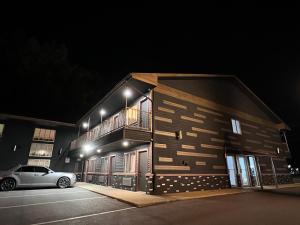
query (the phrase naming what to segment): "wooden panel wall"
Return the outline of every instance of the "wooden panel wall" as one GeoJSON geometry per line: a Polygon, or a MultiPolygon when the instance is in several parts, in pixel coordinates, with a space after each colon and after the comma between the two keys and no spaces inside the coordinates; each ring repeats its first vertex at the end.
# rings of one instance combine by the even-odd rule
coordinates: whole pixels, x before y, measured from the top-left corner
{"type": "MultiPolygon", "coordinates": [[[[178,174],[183,173],[200,174],[227,174],[225,155],[225,147],[227,154],[230,150],[239,151],[242,153],[257,155],[265,154],[283,159],[283,164],[280,164],[279,168],[287,168],[285,158],[287,151],[285,145],[281,143],[279,132],[275,128],[271,128],[268,122],[265,127],[260,120],[258,123],[240,118],[221,111],[213,110],[191,103],[191,101],[160,93],[154,91],[154,114],[156,118],[164,118],[154,120],[154,153],[153,151],[155,173],[164,174],[178,174]],[[241,121],[242,135],[233,134],[231,124],[232,117],[241,121]],[[159,157],[172,158],[172,161],[166,161],[159,160],[159,157]],[[176,132],[183,137],[181,139],[176,139],[176,132]],[[277,154],[277,148],[280,148],[280,155],[277,154]]],[[[271,169],[270,165],[266,165],[267,170],[271,169]]]]}

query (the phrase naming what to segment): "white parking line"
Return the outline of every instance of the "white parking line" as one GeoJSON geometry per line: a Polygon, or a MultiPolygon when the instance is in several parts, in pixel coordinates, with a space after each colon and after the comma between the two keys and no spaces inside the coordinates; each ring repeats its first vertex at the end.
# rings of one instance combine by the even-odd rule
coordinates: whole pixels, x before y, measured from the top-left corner
{"type": "Polygon", "coordinates": [[[53,195],[68,194],[80,193],[87,192],[85,193],[90,193],[90,191],[77,191],[75,192],[69,192],[59,193],[55,193],[39,194],[30,195],[14,196],[10,196],[0,197],[0,199],[11,198],[27,197],[41,196],[48,195],[53,195]]]}
{"type": "Polygon", "coordinates": [[[0,209],[18,208],[20,207],[33,206],[40,205],[53,204],[67,202],[77,201],[86,200],[96,199],[107,198],[106,196],[103,196],[99,197],[95,197],[85,198],[75,199],[67,200],[57,201],[49,202],[35,203],[23,205],[18,205],[10,206],[0,207],[0,209]]]}
{"type": "Polygon", "coordinates": [[[74,217],[63,219],[50,221],[38,223],[32,224],[29,225],[40,225],[56,223],[61,222],[69,221],[79,219],[90,217],[101,215],[108,214],[116,212],[124,211],[134,209],[137,207],[128,207],[126,208],[116,210],[108,211],[107,211],[99,213],[90,214],[82,216],[74,217]]]}

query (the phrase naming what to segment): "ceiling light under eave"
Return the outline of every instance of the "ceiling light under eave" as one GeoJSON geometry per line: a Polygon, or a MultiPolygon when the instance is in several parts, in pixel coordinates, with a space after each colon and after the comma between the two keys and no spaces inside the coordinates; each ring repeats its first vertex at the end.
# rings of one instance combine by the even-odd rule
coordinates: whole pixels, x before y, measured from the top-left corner
{"type": "Polygon", "coordinates": [[[127,88],[123,91],[123,95],[127,98],[130,98],[132,95],[132,90],[128,88],[127,88]]]}
{"type": "Polygon", "coordinates": [[[128,147],[129,146],[129,142],[127,141],[123,141],[122,144],[124,147],[128,147]]]}
{"type": "Polygon", "coordinates": [[[84,146],[83,144],[83,149],[86,153],[90,152],[93,148],[94,147],[90,144],[85,144],[84,146]]]}

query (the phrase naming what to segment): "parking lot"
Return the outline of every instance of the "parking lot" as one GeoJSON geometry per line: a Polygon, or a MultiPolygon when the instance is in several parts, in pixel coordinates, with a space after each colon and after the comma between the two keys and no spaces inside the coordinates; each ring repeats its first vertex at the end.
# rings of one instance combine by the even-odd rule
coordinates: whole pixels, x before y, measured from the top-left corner
{"type": "MultiPolygon", "coordinates": [[[[53,188],[49,189],[25,190],[17,190],[10,192],[0,192],[0,225],[35,224],[51,224],[66,219],[80,218],[83,216],[97,214],[104,214],[112,213],[124,210],[128,210],[132,208],[131,206],[116,200],[76,187],[72,187],[74,188],[62,189],[53,188]]],[[[69,224],[67,219],[64,224],[69,224]]]]}
{"type": "MultiPolygon", "coordinates": [[[[299,211],[300,205],[300,200],[299,196],[292,195],[285,190],[285,193],[261,192],[252,192],[223,196],[219,196],[200,199],[167,203],[141,208],[136,208],[132,206],[114,199],[82,189],[78,187],[63,189],[54,188],[30,190],[18,190],[10,192],[0,192],[0,225],[29,225],[46,224],[65,225],[97,225],[101,224],[108,225],[141,225],[166,225],[170,224],[175,225],[187,224],[192,225],[198,224],[205,225],[233,224],[254,225],[280,225],[284,224],[295,225],[299,225],[300,217],[299,211]]],[[[291,192],[299,191],[299,189],[290,189],[291,192]]]]}

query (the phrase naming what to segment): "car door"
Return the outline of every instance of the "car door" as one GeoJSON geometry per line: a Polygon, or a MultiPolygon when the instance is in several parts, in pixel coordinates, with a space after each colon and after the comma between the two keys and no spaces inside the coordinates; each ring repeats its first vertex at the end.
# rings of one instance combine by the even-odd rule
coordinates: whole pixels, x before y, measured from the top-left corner
{"type": "Polygon", "coordinates": [[[36,184],[36,185],[41,186],[47,186],[56,185],[56,180],[57,182],[56,175],[53,171],[52,171],[45,167],[41,167],[38,166],[34,167],[35,173],[35,175],[34,180],[36,184]]]}
{"type": "Polygon", "coordinates": [[[34,177],[35,172],[34,171],[34,167],[32,166],[22,166],[24,167],[20,167],[16,172],[15,170],[14,175],[18,178],[19,182],[18,185],[21,186],[34,186],[34,177]]]}

